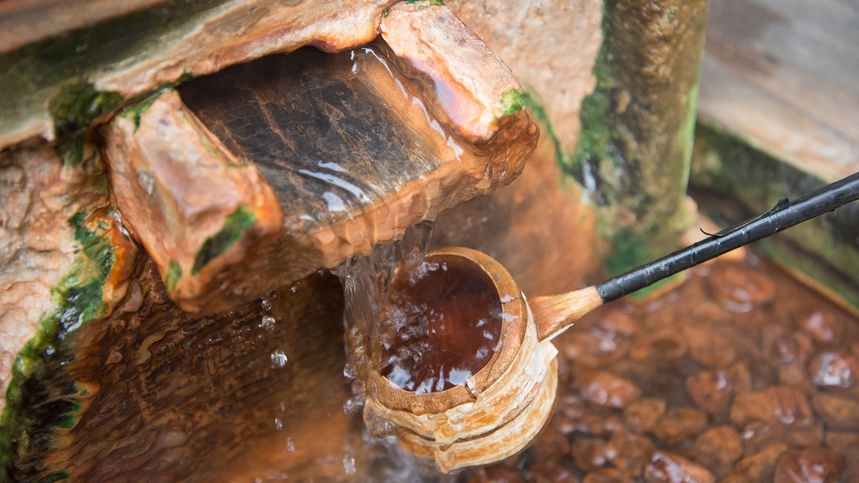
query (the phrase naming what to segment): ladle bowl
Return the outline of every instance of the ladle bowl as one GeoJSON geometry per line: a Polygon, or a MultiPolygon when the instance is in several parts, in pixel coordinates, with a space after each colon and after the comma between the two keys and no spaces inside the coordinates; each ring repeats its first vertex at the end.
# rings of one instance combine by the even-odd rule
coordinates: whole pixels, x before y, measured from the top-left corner
{"type": "Polygon", "coordinates": [[[406,451],[417,457],[434,462],[439,471],[446,472],[463,467],[488,464],[518,453],[539,433],[551,414],[557,390],[557,349],[547,340],[539,338],[537,324],[525,298],[508,272],[501,264],[483,253],[465,248],[454,247],[430,251],[425,258],[428,262],[448,262],[468,264],[489,276],[493,283],[501,306],[501,333],[497,348],[488,362],[462,385],[438,392],[418,393],[399,388],[374,368],[366,367],[363,376],[367,393],[365,405],[365,419],[384,418],[397,426],[401,444],[406,451]]]}
{"type": "Polygon", "coordinates": [[[533,299],[530,305],[511,276],[501,264],[481,252],[464,248],[446,248],[429,252],[426,260],[453,260],[470,264],[490,277],[495,287],[502,307],[502,324],[500,340],[495,352],[486,365],[461,385],[440,392],[418,393],[399,388],[373,367],[359,368],[359,376],[364,380],[366,389],[365,420],[370,426],[377,417],[394,423],[404,449],[416,457],[434,462],[438,470],[446,472],[459,468],[493,463],[518,453],[534,439],[551,415],[557,390],[557,352],[550,340],[570,326],[582,316],[601,305],[648,286],[681,271],[835,209],[859,198],[859,172],[794,201],[782,200],[772,209],[753,219],[710,236],[704,240],[595,286],[564,294],[533,299]]]}

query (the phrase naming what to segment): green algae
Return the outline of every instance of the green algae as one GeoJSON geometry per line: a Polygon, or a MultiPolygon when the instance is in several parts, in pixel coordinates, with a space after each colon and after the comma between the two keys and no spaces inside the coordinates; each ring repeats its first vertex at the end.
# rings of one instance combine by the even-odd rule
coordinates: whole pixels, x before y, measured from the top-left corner
{"type": "Polygon", "coordinates": [[[419,10],[422,10],[431,6],[444,6],[443,0],[404,0],[407,5],[417,5],[419,10]]]}
{"type": "Polygon", "coordinates": [[[54,123],[54,133],[56,137],[56,150],[58,155],[63,161],[65,165],[72,166],[80,164],[84,159],[84,144],[88,137],[90,126],[96,119],[119,108],[123,102],[122,96],[116,93],[97,91],[93,85],[77,80],[60,86],[59,93],[49,101],[49,111],[54,123]]]}
{"type": "Polygon", "coordinates": [[[181,280],[182,274],[182,269],[178,262],[174,260],[170,260],[165,278],[165,284],[168,291],[173,291],[177,283],[181,280]]]}
{"type": "MultiPolygon", "coordinates": [[[[64,339],[86,321],[106,315],[107,307],[103,300],[103,286],[115,263],[114,250],[106,233],[110,226],[100,221],[92,227],[87,213],[81,209],[67,221],[79,247],[70,270],[52,290],[53,309],[40,322],[40,328],[19,353],[12,368],[12,377],[6,393],[6,406],[0,418],[0,466],[7,469],[0,473],[0,482],[10,481],[11,468],[13,455],[29,454],[43,449],[32,438],[30,425],[37,423],[26,415],[31,411],[38,410],[45,412],[45,408],[33,408],[28,404],[27,387],[45,377],[46,361],[57,356],[64,339]]],[[[77,423],[82,406],[77,396],[87,397],[89,390],[67,395],[51,403],[49,414],[40,415],[41,433],[49,438],[58,431],[71,428],[77,423]]],[[[47,481],[57,481],[68,477],[68,473],[61,471],[50,474],[47,481]]]]}
{"type": "Polygon", "coordinates": [[[522,93],[515,89],[510,89],[501,94],[501,102],[503,109],[502,116],[510,115],[519,112],[525,108],[525,99],[522,93]]]}
{"type": "Polygon", "coordinates": [[[243,237],[246,231],[256,223],[256,217],[252,212],[240,207],[226,218],[221,230],[213,236],[206,239],[197,253],[191,272],[192,275],[195,275],[213,260],[224,253],[236,242],[243,237]]]}

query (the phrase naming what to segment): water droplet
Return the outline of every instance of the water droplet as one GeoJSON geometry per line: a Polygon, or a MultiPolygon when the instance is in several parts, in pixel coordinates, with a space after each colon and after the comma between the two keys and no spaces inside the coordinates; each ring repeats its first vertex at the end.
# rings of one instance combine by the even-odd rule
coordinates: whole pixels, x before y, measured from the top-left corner
{"type": "Polygon", "coordinates": [[[273,331],[275,327],[276,322],[274,318],[270,316],[264,316],[263,318],[262,316],[260,327],[270,331],[273,331]]]}
{"type": "Polygon", "coordinates": [[[344,456],[343,461],[343,465],[345,473],[349,475],[352,475],[356,473],[355,462],[355,458],[348,456],[344,456]]]}
{"type": "Polygon", "coordinates": [[[281,412],[285,412],[286,410],[286,406],[285,401],[280,401],[279,406],[280,406],[280,410],[281,412]]]}
{"type": "Polygon", "coordinates": [[[272,306],[271,302],[269,300],[263,299],[262,298],[261,305],[262,309],[266,311],[267,311],[271,310],[272,306]]]}
{"type": "Polygon", "coordinates": [[[279,369],[284,367],[288,359],[286,355],[282,350],[276,350],[271,353],[271,368],[275,368],[279,369]]]}
{"type": "Polygon", "coordinates": [[[283,426],[280,418],[275,418],[274,421],[275,427],[277,431],[281,431],[283,426]]]}
{"type": "Polygon", "coordinates": [[[362,405],[359,402],[352,398],[349,398],[344,404],[343,408],[345,413],[348,417],[352,417],[358,414],[362,405]]]}
{"type": "Polygon", "coordinates": [[[286,443],[286,450],[290,453],[294,452],[295,450],[295,446],[293,441],[292,438],[287,438],[286,443]]]}

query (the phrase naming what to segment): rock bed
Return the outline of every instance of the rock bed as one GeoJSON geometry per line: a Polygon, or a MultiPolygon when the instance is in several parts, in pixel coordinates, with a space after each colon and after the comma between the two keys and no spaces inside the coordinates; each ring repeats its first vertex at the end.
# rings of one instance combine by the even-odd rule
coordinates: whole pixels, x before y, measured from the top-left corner
{"type": "Polygon", "coordinates": [[[720,262],[693,270],[685,284],[647,303],[616,303],[594,312],[556,340],[561,364],[560,394],[552,421],[531,448],[517,457],[496,466],[463,472],[453,479],[470,482],[693,482],[705,483],[818,482],[859,482],[859,324],[855,319],[766,263],[720,262]]]}

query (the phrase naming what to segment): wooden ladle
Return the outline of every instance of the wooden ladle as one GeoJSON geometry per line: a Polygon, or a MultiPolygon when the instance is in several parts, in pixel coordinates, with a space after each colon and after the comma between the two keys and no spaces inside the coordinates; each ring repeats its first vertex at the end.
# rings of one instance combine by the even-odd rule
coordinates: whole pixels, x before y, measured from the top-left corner
{"type": "Polygon", "coordinates": [[[637,291],[675,274],[731,251],[836,209],[859,198],[859,172],[845,178],[823,187],[792,202],[786,199],[781,199],[775,207],[752,219],[711,235],[706,239],[594,286],[563,294],[537,297],[528,301],[538,327],[539,340],[551,339],[564,331],[584,315],[602,305],[637,291]]]}

